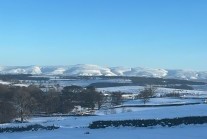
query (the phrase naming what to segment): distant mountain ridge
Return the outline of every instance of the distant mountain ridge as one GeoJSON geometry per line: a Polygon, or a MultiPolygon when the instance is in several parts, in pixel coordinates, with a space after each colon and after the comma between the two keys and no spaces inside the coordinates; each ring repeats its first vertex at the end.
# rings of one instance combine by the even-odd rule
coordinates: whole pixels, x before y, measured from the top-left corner
{"type": "Polygon", "coordinates": [[[23,74],[44,75],[55,75],[76,76],[127,76],[148,77],[164,78],[183,79],[189,80],[193,79],[198,79],[203,80],[207,79],[207,71],[197,71],[177,70],[158,69],[146,68],[137,67],[135,68],[115,67],[103,67],[96,65],[82,64],[78,64],[80,65],[66,66],[0,66],[0,74],[23,74]]]}

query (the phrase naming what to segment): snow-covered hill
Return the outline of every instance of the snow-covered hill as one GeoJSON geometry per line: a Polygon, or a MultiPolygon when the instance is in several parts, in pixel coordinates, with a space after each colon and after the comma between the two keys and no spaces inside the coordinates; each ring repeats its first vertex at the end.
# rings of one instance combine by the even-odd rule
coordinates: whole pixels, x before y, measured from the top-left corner
{"type": "Polygon", "coordinates": [[[20,66],[22,67],[18,66],[19,67],[15,66],[16,67],[10,66],[6,66],[8,67],[1,67],[0,70],[0,74],[42,74],[41,69],[41,67],[35,66],[20,66]]]}
{"type": "Polygon", "coordinates": [[[138,67],[134,68],[116,67],[103,67],[95,65],[79,64],[80,65],[66,66],[0,66],[0,74],[24,74],[45,75],[58,75],[79,76],[127,76],[148,77],[167,78],[184,79],[188,79],[186,80],[193,79],[207,79],[207,71],[196,71],[176,70],[159,69],[145,68],[138,67]]]}

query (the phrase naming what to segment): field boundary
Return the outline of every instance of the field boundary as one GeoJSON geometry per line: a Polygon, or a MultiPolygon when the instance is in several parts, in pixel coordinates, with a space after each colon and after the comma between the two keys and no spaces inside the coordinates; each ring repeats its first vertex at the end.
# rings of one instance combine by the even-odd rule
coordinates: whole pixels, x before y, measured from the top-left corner
{"type": "Polygon", "coordinates": [[[119,120],[111,121],[113,120],[105,121],[95,121],[91,123],[88,127],[91,129],[97,129],[111,127],[152,127],[156,126],[169,127],[178,126],[183,124],[186,125],[206,124],[207,124],[207,116],[193,116],[191,117],[181,117],[169,119],[168,118],[164,119],[146,119],[128,120],[119,120]]]}

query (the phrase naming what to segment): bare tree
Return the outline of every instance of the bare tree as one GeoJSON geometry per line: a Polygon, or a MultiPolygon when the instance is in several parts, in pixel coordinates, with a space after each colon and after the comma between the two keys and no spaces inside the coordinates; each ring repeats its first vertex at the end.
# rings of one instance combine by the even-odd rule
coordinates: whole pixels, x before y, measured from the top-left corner
{"type": "Polygon", "coordinates": [[[32,97],[31,97],[30,93],[25,91],[24,89],[20,89],[15,95],[14,97],[14,101],[16,105],[18,114],[21,120],[21,122],[23,122],[25,118],[29,116],[32,112],[32,111],[35,107],[37,103],[36,104],[36,100],[32,97]]]}
{"type": "Polygon", "coordinates": [[[142,90],[138,96],[138,98],[142,99],[142,100],[144,104],[150,100],[150,98],[152,98],[155,94],[155,92],[156,88],[152,86],[148,86],[143,89],[145,90],[142,90]]]}

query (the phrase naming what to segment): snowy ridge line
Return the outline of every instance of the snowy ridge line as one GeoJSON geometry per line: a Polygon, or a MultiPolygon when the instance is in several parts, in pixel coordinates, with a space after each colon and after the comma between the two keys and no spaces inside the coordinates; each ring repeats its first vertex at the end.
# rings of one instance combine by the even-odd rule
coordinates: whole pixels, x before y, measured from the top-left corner
{"type": "Polygon", "coordinates": [[[22,74],[43,75],[55,75],[76,76],[128,76],[147,77],[162,78],[183,79],[190,80],[194,79],[205,80],[207,79],[207,71],[202,71],[182,70],[175,70],[159,69],[147,68],[137,67],[133,68],[117,67],[102,67],[97,65],[81,64],[77,64],[79,65],[67,66],[0,66],[0,74],[22,74]]]}

